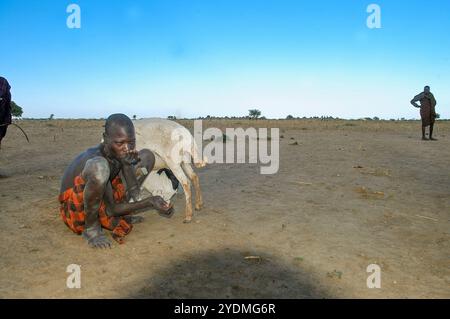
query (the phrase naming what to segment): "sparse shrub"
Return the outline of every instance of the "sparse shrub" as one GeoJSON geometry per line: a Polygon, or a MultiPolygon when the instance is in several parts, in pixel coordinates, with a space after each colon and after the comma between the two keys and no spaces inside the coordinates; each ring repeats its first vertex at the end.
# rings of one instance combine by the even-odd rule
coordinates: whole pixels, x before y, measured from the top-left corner
{"type": "Polygon", "coordinates": [[[19,106],[13,101],[11,101],[11,112],[12,116],[17,117],[21,117],[23,113],[23,109],[19,106]]]}
{"type": "Polygon", "coordinates": [[[253,109],[249,110],[249,118],[252,119],[258,119],[261,115],[261,111],[257,109],[253,109]]]}

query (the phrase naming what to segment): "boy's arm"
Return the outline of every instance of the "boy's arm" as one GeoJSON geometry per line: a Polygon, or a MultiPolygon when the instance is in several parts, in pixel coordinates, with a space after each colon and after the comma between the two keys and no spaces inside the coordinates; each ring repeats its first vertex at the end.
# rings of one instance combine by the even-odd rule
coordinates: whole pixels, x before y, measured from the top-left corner
{"type": "Polygon", "coordinates": [[[410,101],[410,102],[414,107],[419,108],[421,107],[416,103],[419,101],[423,98],[423,93],[421,93],[417,95],[410,101]]]}
{"type": "Polygon", "coordinates": [[[107,183],[104,197],[107,209],[108,216],[115,217],[135,214],[139,212],[144,209],[153,208],[160,212],[164,213],[172,207],[159,196],[150,197],[143,200],[131,203],[126,202],[118,203],[114,200],[113,190],[111,184],[112,183],[107,183]]]}

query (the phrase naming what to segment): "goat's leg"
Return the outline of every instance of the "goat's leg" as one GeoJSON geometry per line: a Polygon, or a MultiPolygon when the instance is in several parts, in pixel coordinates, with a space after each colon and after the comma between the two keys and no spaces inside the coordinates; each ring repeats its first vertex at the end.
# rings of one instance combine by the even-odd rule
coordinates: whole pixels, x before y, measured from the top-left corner
{"type": "Polygon", "coordinates": [[[181,166],[173,163],[167,163],[168,168],[169,168],[181,184],[183,188],[184,193],[186,202],[185,213],[185,218],[184,222],[187,223],[191,222],[193,213],[192,212],[192,208],[191,183],[189,179],[184,172],[181,166]]]}
{"type": "Polygon", "coordinates": [[[195,192],[195,209],[200,211],[203,207],[203,201],[202,194],[199,181],[199,177],[198,176],[194,171],[192,167],[189,163],[182,163],[181,165],[184,171],[188,177],[192,182],[194,186],[195,192]]]}

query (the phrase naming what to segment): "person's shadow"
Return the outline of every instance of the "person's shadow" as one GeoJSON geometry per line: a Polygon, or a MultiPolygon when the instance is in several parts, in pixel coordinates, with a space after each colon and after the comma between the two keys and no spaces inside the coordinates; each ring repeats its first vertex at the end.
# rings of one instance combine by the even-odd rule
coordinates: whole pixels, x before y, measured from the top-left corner
{"type": "Polygon", "coordinates": [[[133,298],[209,299],[214,298],[241,298],[245,299],[254,298],[262,299],[283,298],[291,299],[314,298],[333,298],[315,283],[312,275],[305,272],[300,265],[284,265],[278,262],[275,257],[263,253],[253,252],[251,257],[241,252],[229,249],[225,250],[191,255],[187,255],[173,264],[168,268],[162,269],[146,280],[133,283],[137,290],[128,297],[133,298]]]}

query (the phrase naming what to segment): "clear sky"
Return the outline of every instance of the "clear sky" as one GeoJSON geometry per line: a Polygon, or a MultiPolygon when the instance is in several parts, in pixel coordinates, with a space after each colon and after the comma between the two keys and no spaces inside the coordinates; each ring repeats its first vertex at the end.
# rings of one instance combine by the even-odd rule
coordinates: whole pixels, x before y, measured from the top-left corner
{"type": "Polygon", "coordinates": [[[437,111],[444,118],[450,118],[450,1],[446,0],[332,0],[328,1],[276,0],[71,0],[0,0],[0,74],[10,80],[14,100],[25,109],[24,117],[47,117],[53,113],[58,118],[82,118],[105,117],[116,112],[146,117],[175,115],[179,117],[216,116],[240,116],[248,114],[248,109],[257,108],[267,117],[284,118],[289,114],[296,116],[337,116],[345,118],[373,117],[390,118],[418,118],[418,111],[409,104],[410,99],[422,90],[424,85],[430,85],[438,103],[437,111]],[[366,8],[371,2],[381,6],[381,29],[368,29],[366,8]],[[81,7],[81,29],[68,29],[66,8],[73,2],[81,7]]]}

